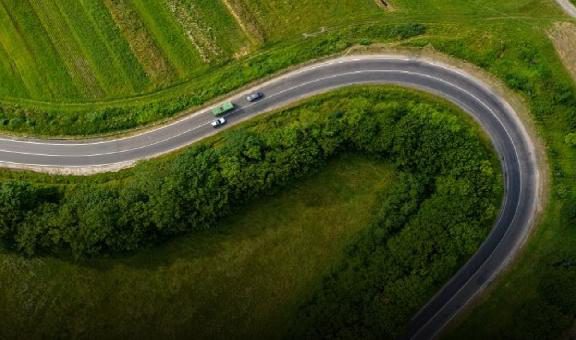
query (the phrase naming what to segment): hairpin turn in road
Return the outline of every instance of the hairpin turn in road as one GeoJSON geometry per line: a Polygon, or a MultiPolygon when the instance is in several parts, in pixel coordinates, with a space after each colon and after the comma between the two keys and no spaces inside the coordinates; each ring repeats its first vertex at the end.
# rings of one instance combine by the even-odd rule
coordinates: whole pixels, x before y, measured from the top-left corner
{"type": "Polygon", "coordinates": [[[128,137],[110,140],[77,142],[46,140],[23,140],[0,138],[0,165],[31,168],[38,170],[54,168],[61,169],[86,168],[107,171],[109,166],[128,166],[141,159],[146,159],[184,147],[248,118],[331,89],[360,84],[392,84],[414,88],[440,96],[457,105],[476,120],[489,136],[501,160],[505,179],[505,196],[501,212],[490,234],[476,253],[412,320],[409,338],[426,339],[434,336],[476,295],[492,280],[515,255],[528,234],[537,211],[540,180],[534,144],[514,109],[489,86],[467,73],[450,66],[425,59],[396,55],[367,55],[345,57],[310,65],[271,80],[247,92],[261,91],[265,96],[259,101],[249,102],[244,99],[246,93],[227,99],[235,104],[235,110],[225,115],[227,124],[216,130],[211,125],[213,117],[209,109],[200,111],[172,123],[128,137]]]}

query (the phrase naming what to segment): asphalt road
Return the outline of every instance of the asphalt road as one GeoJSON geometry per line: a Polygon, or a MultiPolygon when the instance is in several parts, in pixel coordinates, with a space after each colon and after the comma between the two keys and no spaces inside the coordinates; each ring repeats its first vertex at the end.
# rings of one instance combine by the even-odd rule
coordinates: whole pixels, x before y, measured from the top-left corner
{"type": "MultiPolygon", "coordinates": [[[[501,159],[505,178],[505,198],[501,213],[492,231],[478,251],[424,308],[412,320],[409,337],[416,339],[426,339],[434,336],[477,294],[499,273],[507,262],[517,253],[519,246],[527,235],[535,215],[540,184],[534,146],[524,127],[514,111],[508,104],[486,85],[466,73],[432,61],[401,56],[350,56],[305,67],[265,83],[258,87],[267,96],[257,103],[248,103],[243,98],[244,94],[229,99],[238,105],[238,109],[227,117],[231,125],[253,116],[327,90],[355,84],[393,84],[415,88],[440,96],[454,103],[477,120],[490,137],[501,159]]],[[[122,139],[112,140],[79,142],[0,139],[0,162],[7,166],[30,166],[38,170],[45,168],[86,168],[95,167],[104,171],[110,166],[130,164],[134,161],[152,157],[183,147],[218,131],[209,126],[212,119],[208,109],[190,115],[174,123],[122,139]]]]}
{"type": "Polygon", "coordinates": [[[571,16],[576,18],[576,6],[573,4],[572,4],[570,0],[556,0],[557,2],[567,14],[571,16]]]}

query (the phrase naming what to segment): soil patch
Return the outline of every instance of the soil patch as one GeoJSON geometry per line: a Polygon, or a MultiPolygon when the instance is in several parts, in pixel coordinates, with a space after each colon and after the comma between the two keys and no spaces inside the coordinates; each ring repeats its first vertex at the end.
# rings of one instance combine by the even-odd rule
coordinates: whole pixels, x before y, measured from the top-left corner
{"type": "Polygon", "coordinates": [[[576,25],[571,23],[564,22],[562,23],[558,23],[554,25],[553,29],[550,30],[549,35],[563,63],[569,71],[575,81],[576,81],[576,25]]]}

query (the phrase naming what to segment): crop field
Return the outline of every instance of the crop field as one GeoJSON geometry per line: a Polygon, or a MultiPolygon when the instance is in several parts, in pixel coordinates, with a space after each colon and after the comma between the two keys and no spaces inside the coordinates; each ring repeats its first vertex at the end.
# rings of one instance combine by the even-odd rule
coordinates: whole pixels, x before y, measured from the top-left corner
{"type": "Polygon", "coordinates": [[[252,54],[264,47],[287,38],[291,39],[314,33],[322,25],[330,26],[381,15],[381,10],[370,0],[340,2],[335,6],[324,2],[304,1],[288,2],[280,1],[228,0],[162,0],[158,1],[100,0],[61,1],[57,2],[2,0],[0,4],[0,21],[4,23],[0,38],[0,99],[26,99],[50,103],[98,101],[128,97],[148,93],[193,79],[223,64],[252,54]]]}
{"type": "Polygon", "coordinates": [[[56,2],[3,0],[0,4],[0,19],[3,23],[3,29],[0,33],[0,73],[2,80],[0,87],[0,97],[58,101],[99,100],[106,98],[129,96],[150,91],[179,82],[207,69],[213,64],[249,53],[252,47],[250,41],[224,3],[211,1],[192,2],[187,0],[147,1],[108,0],[96,1],[62,1],[56,2]]]}
{"type": "Polygon", "coordinates": [[[179,0],[133,1],[124,0],[66,1],[54,3],[2,0],[0,8],[0,20],[6,24],[0,35],[0,128],[13,133],[51,136],[107,134],[126,130],[173,117],[188,109],[195,108],[259,79],[297,64],[359,46],[375,44],[397,47],[421,47],[423,42],[448,54],[453,53],[441,46],[448,44],[476,44],[483,40],[472,38],[480,35],[488,39],[498,39],[492,32],[497,32],[503,43],[515,37],[501,27],[508,26],[525,31],[521,38],[532,35],[535,30],[543,32],[562,16],[553,1],[513,0],[490,3],[483,1],[411,1],[401,0],[387,1],[388,7],[374,0],[342,1],[179,0]]]}

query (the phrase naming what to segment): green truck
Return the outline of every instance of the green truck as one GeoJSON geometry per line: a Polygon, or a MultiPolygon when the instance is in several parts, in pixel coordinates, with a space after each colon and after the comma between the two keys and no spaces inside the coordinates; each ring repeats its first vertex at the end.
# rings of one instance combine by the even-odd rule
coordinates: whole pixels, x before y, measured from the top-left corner
{"type": "Polygon", "coordinates": [[[234,104],[230,102],[227,102],[213,109],[212,110],[212,114],[217,117],[229,112],[235,109],[235,105],[234,104]]]}

